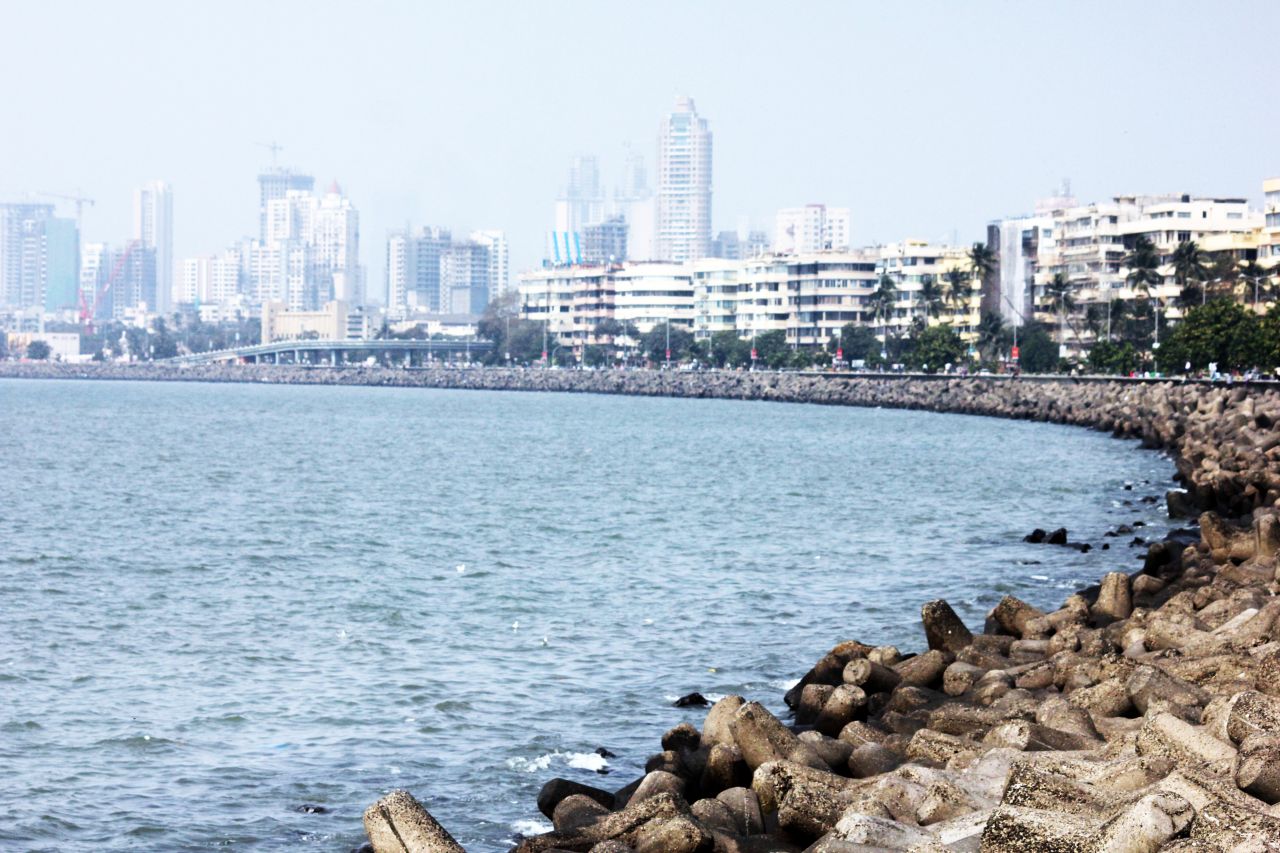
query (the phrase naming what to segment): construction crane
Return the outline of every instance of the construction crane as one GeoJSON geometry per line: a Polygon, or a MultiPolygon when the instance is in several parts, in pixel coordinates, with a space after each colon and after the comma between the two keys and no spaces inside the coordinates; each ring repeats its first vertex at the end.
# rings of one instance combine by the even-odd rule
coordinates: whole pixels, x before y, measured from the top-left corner
{"type": "Polygon", "coordinates": [[[271,152],[272,160],[272,168],[278,168],[278,153],[284,149],[274,141],[267,143],[256,143],[254,144],[260,147],[265,148],[271,152]]]}
{"type": "Polygon", "coordinates": [[[82,195],[80,190],[77,190],[75,195],[47,192],[42,191],[37,193],[38,195],[60,199],[76,203],[76,215],[77,229],[80,230],[82,225],[82,220],[83,208],[85,204],[93,206],[96,200],[82,195]]]}
{"type": "Polygon", "coordinates": [[[141,240],[135,239],[128,243],[124,249],[116,258],[111,272],[94,294],[92,306],[87,302],[83,286],[79,292],[79,307],[81,324],[90,335],[94,332],[94,322],[102,304],[108,293],[120,277],[133,251],[141,245],[141,240]]]}

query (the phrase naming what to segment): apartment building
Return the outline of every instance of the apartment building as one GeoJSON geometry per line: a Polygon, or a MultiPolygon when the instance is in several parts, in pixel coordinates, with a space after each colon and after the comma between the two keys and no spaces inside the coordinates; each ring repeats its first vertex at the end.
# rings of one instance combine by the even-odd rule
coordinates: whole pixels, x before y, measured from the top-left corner
{"type": "Polygon", "coordinates": [[[793,348],[816,348],[827,344],[846,323],[869,323],[872,311],[870,301],[876,286],[877,255],[865,252],[823,253],[795,256],[768,255],[743,261],[704,259],[687,263],[643,262],[618,265],[551,268],[521,275],[522,316],[544,322],[557,344],[574,348],[602,342],[593,334],[597,324],[606,319],[633,325],[641,335],[665,323],[691,330],[698,341],[728,330],[743,338],[771,331],[782,331],[793,348]]]}
{"type": "Polygon", "coordinates": [[[978,295],[974,296],[961,305],[948,301],[946,275],[953,270],[959,270],[967,276],[969,272],[968,250],[963,247],[934,244],[924,240],[911,239],[879,247],[876,278],[886,276],[893,282],[896,298],[892,314],[885,324],[890,334],[905,335],[917,319],[928,324],[947,322],[963,331],[976,326],[978,319],[978,295]],[[930,280],[943,299],[935,314],[930,311],[925,299],[925,284],[930,280]]]}

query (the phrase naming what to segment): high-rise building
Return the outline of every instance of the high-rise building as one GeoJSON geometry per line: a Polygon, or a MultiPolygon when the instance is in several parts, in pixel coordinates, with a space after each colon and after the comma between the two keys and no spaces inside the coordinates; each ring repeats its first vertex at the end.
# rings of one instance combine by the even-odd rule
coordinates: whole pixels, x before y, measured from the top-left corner
{"type": "Polygon", "coordinates": [[[510,287],[508,242],[504,232],[500,230],[481,230],[470,233],[470,241],[485,247],[488,253],[488,295],[490,299],[497,298],[505,294],[510,287]]]}
{"type": "Polygon", "coordinates": [[[388,236],[386,261],[386,305],[389,312],[397,314],[417,312],[437,313],[441,312],[441,256],[453,242],[450,231],[442,227],[428,226],[415,231],[409,228],[393,232],[388,236]]]}
{"type": "Polygon", "coordinates": [[[712,136],[705,119],[698,116],[692,98],[678,97],[674,109],[662,122],[659,135],[659,164],[657,202],[657,228],[655,250],[658,259],[680,262],[707,256],[711,235],[712,168],[712,136]]]}
{"type": "Polygon", "coordinates": [[[320,290],[317,306],[336,299],[354,306],[363,306],[366,300],[363,283],[363,272],[359,264],[359,213],[334,180],[325,196],[314,200],[315,204],[311,218],[311,231],[306,237],[314,248],[313,260],[320,290]]]}
{"type": "Polygon", "coordinates": [[[106,243],[89,243],[84,248],[84,262],[79,275],[79,286],[96,320],[119,319],[131,311],[155,312],[156,298],[156,251],[154,247],[144,246],[139,240],[132,240],[122,249],[113,249],[106,243]]]}
{"type": "Polygon", "coordinates": [[[760,230],[741,230],[737,231],[721,231],[711,242],[707,257],[730,260],[744,260],[756,257],[768,251],[770,246],[770,238],[767,232],[760,230]]]}
{"type": "Polygon", "coordinates": [[[75,220],[55,217],[44,221],[45,262],[44,309],[50,311],[77,307],[80,256],[79,243],[79,231],[75,220]]]}
{"type": "Polygon", "coordinates": [[[106,243],[89,243],[84,245],[81,254],[81,262],[78,278],[79,288],[87,306],[94,307],[99,291],[110,273],[111,263],[110,250],[106,243]]]}
{"type": "Polygon", "coordinates": [[[655,238],[656,226],[656,203],[650,185],[643,155],[629,149],[626,154],[622,184],[615,193],[615,211],[624,217],[626,228],[625,258],[636,260],[653,260],[656,256],[655,238]]]}
{"type": "MultiPolygon", "coordinates": [[[[262,238],[244,249],[245,274],[255,298],[281,301],[292,311],[314,310],[335,299],[357,306],[364,304],[363,270],[359,264],[359,214],[335,181],[323,196],[317,197],[308,190],[289,188],[268,199],[268,185],[263,183],[262,238]]],[[[271,193],[278,191],[287,177],[306,184],[310,177],[273,173],[259,178],[272,178],[271,193]]]]}
{"type": "Polygon", "coordinates": [[[850,213],[849,208],[829,208],[822,204],[810,204],[803,207],[781,209],[777,212],[773,251],[783,254],[794,254],[824,251],[847,251],[849,247],[850,213]]]}
{"type": "Polygon", "coordinates": [[[283,198],[291,191],[312,192],[314,188],[314,176],[297,173],[285,168],[276,168],[269,172],[262,173],[258,177],[260,192],[260,225],[259,240],[267,241],[267,229],[268,203],[283,198]]]}
{"type": "Polygon", "coordinates": [[[162,181],[153,181],[134,191],[133,202],[133,239],[139,241],[142,247],[153,249],[155,256],[155,303],[150,309],[163,314],[168,313],[172,303],[174,279],[174,260],[172,252],[172,191],[168,184],[162,181]]]}
{"type": "Polygon", "coordinates": [[[628,223],[622,215],[616,215],[596,224],[587,226],[581,233],[581,249],[584,262],[591,264],[621,262],[627,258],[628,246],[628,223]]]}
{"type": "Polygon", "coordinates": [[[440,266],[442,313],[455,314],[482,314],[490,299],[489,273],[489,248],[477,242],[468,241],[453,244],[442,254],[440,266]]]}
{"type": "Polygon", "coordinates": [[[178,293],[178,302],[195,305],[222,305],[232,302],[240,292],[241,258],[238,249],[232,248],[218,254],[184,259],[178,293]]]}
{"type": "Polygon", "coordinates": [[[601,221],[605,214],[604,206],[605,201],[601,186],[598,162],[596,156],[580,155],[572,159],[566,183],[556,203],[555,214],[555,231],[580,232],[585,226],[601,221]]]}
{"type": "Polygon", "coordinates": [[[54,309],[72,307],[76,304],[79,259],[78,232],[74,220],[56,218],[53,205],[45,204],[16,203],[0,205],[0,306],[16,309],[54,309]]]}

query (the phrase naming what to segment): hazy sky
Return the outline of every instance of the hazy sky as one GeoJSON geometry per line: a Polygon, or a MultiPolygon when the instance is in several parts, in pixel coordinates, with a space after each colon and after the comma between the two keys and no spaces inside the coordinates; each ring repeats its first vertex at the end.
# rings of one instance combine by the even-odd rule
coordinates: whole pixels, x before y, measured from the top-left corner
{"type": "Polygon", "coordinates": [[[507,230],[515,270],[537,262],[571,155],[597,153],[610,183],[617,176],[626,142],[643,151],[652,174],[658,123],[678,93],[691,94],[714,131],[714,226],[733,229],[741,216],[770,229],[775,208],[812,202],[851,206],[856,245],[911,236],[967,242],[982,237],[987,219],[1027,210],[1066,176],[1084,201],[1126,192],[1184,191],[1260,199],[1262,178],[1280,174],[1280,109],[1275,100],[1280,2],[930,2],[926,3],[466,2],[8,2],[0,8],[4,36],[0,43],[0,200],[20,200],[28,191],[83,192],[98,201],[85,215],[85,240],[117,242],[128,236],[132,187],[156,177],[174,185],[176,256],[211,252],[257,229],[256,173],[271,161],[263,141],[284,145],[281,162],[311,172],[321,188],[337,178],[362,213],[362,254],[372,294],[381,294],[386,231],[405,222],[507,230]]]}

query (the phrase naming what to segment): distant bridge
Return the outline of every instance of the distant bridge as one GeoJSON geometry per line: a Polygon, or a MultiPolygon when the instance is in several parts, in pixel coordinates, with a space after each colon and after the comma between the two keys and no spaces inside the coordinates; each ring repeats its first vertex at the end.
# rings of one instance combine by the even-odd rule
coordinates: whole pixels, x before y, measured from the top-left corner
{"type": "Polygon", "coordinates": [[[391,366],[420,366],[431,362],[469,361],[492,350],[493,342],[485,340],[417,340],[387,339],[383,340],[288,340],[178,356],[168,361],[175,364],[243,363],[306,364],[334,366],[366,363],[371,357],[379,364],[391,366]]]}

